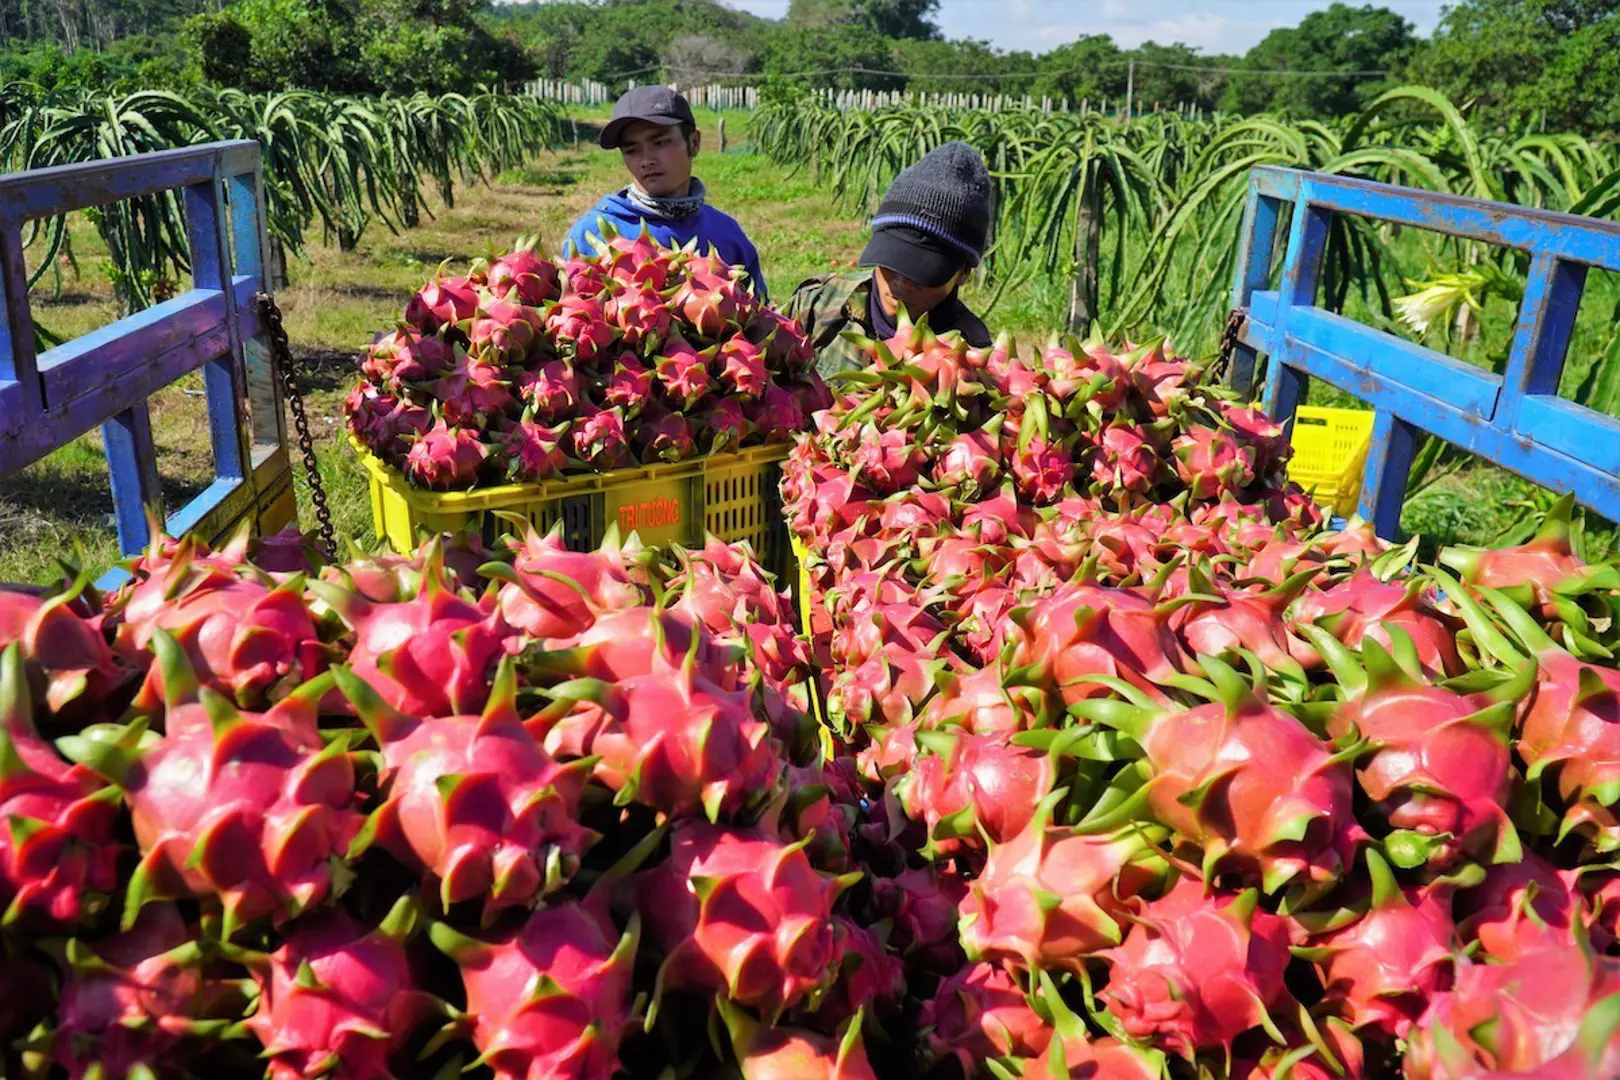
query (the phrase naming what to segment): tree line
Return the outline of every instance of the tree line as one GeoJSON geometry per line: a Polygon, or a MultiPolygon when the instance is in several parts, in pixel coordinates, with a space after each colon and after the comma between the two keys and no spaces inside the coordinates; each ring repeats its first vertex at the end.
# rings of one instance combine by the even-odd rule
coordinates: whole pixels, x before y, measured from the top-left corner
{"type": "Polygon", "coordinates": [[[709,0],[562,0],[509,4],[399,0],[0,0],[0,80],[124,88],[209,84],[264,90],[298,87],[346,92],[463,90],[542,77],[607,82],[746,80],[778,91],[805,86],[971,92],[1118,102],[1127,91],[1148,108],[1190,105],[1209,111],[1277,114],[1299,119],[1350,115],[1395,84],[1427,85],[1472,108],[1477,120],[1507,128],[1543,127],[1613,137],[1620,106],[1620,0],[1458,0],[1427,39],[1390,7],[1337,3],[1271,33],[1242,55],[1211,55],[1177,42],[1124,47],[1105,34],[1086,35],[1041,54],[997,49],[985,41],[945,39],[936,23],[941,0],[793,0],[783,20],[763,19],[709,0]]]}

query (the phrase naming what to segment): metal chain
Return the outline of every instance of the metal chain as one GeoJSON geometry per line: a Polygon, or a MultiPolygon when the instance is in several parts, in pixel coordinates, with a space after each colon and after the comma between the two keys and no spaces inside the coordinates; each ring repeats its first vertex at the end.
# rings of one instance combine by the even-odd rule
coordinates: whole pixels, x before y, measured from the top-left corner
{"type": "Polygon", "coordinates": [[[1216,382],[1225,382],[1246,318],[1246,311],[1242,308],[1234,308],[1230,312],[1219,342],[1216,360],[1211,369],[1211,381],[1216,382]]]}
{"type": "Polygon", "coordinates": [[[261,292],[256,295],[261,324],[266,328],[274,361],[281,374],[283,386],[295,429],[306,473],[311,499],[319,526],[321,538],[329,558],[336,556],[335,533],[314,448],[313,440],[290,346],[279,308],[268,293],[261,292]]]}

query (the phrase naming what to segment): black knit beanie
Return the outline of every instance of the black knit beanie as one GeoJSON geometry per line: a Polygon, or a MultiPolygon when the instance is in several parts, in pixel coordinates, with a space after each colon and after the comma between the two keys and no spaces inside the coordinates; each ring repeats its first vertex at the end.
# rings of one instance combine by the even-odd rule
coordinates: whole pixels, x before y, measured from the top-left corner
{"type": "Polygon", "coordinates": [[[961,252],[969,265],[976,266],[981,262],[990,226],[991,202],[991,180],[981,154],[964,142],[952,141],[940,146],[900,173],[888,188],[871,223],[874,233],[889,228],[913,228],[938,238],[961,252]]]}

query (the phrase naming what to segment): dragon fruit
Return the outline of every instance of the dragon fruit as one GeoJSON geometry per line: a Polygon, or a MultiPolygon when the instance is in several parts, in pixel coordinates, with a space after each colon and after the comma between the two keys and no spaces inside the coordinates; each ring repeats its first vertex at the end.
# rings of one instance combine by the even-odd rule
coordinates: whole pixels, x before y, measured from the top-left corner
{"type": "Polygon", "coordinates": [[[87,770],[64,763],[38,735],[33,722],[33,704],[20,642],[12,641],[0,656],[0,816],[10,827],[0,832],[0,899],[5,905],[0,927],[43,921],[68,926],[97,911],[116,886],[119,848],[113,840],[118,814],[116,795],[87,770]]]}
{"type": "Polygon", "coordinates": [[[1519,861],[1490,866],[1479,884],[1458,893],[1452,903],[1459,937],[1465,942],[1477,942],[1484,956],[1510,962],[1548,936],[1572,946],[1576,918],[1583,916],[1584,900],[1575,872],[1560,870],[1534,851],[1525,851],[1519,861]]]}
{"type": "Polygon", "coordinates": [[[442,416],[432,427],[412,444],[406,457],[405,473],[414,483],[431,490],[451,490],[470,486],[476,479],[478,471],[488,454],[488,450],[472,429],[450,426],[442,416]]]}
{"type": "Polygon", "coordinates": [[[631,466],[634,461],[625,427],[623,414],[618,409],[603,409],[584,413],[575,421],[570,431],[570,456],[587,463],[596,470],[604,472],[631,466]]]}
{"type": "Polygon", "coordinates": [[[770,1021],[828,986],[842,953],[831,911],[838,894],[860,875],[826,879],[813,869],[800,843],[786,846],[766,828],[740,829],[693,821],[678,825],[670,834],[671,854],[667,862],[636,879],[637,904],[651,941],[664,953],[659,984],[665,989],[692,988],[723,994],[736,1005],[758,1009],[770,1021]]]}
{"type": "Polygon", "coordinates": [[[941,973],[955,972],[962,967],[963,955],[958,940],[958,905],[966,898],[967,886],[960,878],[939,867],[927,867],[905,870],[892,877],[873,878],[871,882],[873,907],[891,926],[890,946],[900,952],[909,966],[941,973]]]}
{"type": "Polygon", "coordinates": [[[511,536],[506,540],[513,555],[510,568],[498,571],[505,582],[498,596],[499,612],[505,623],[524,636],[537,639],[572,638],[592,627],[600,613],[642,606],[648,595],[644,587],[632,580],[629,566],[636,553],[619,547],[615,533],[596,552],[574,552],[566,549],[560,522],[544,537],[530,527],[521,540],[511,536]]]}
{"type": "Polygon", "coordinates": [[[1308,623],[1321,627],[1350,649],[1359,649],[1368,638],[1387,649],[1392,647],[1391,626],[1400,629],[1417,649],[1420,665],[1425,675],[1442,677],[1463,674],[1464,667],[1456,647],[1457,625],[1433,605],[1431,586],[1420,577],[1404,584],[1381,582],[1369,569],[1364,568],[1324,590],[1305,593],[1296,602],[1290,612],[1295,627],[1308,623]]]}
{"type": "MultiPolygon", "coordinates": [[[[1347,925],[1310,936],[1307,947],[1295,949],[1296,954],[1317,964],[1325,990],[1324,1007],[1340,1015],[1353,1030],[1390,1039],[1404,1038],[1433,995],[1450,988],[1453,971],[1453,940],[1457,931],[1452,921],[1447,885],[1402,889],[1384,858],[1370,848],[1365,854],[1371,881],[1371,893],[1367,908],[1347,925]]],[[[1300,916],[1307,927],[1314,920],[1300,916]]]]}
{"type": "Polygon", "coordinates": [[[823,379],[813,371],[809,371],[800,377],[781,384],[798,399],[803,418],[809,419],[820,411],[833,408],[835,404],[834,394],[823,379]]]}
{"type": "Polygon", "coordinates": [[[599,221],[599,225],[606,224],[605,238],[599,249],[604,269],[611,280],[624,284],[650,287],[662,291],[675,271],[689,257],[686,248],[676,253],[663,246],[653,237],[644,221],[637,236],[629,237],[615,233],[612,224],[599,221]]]}
{"type": "Polygon", "coordinates": [[[122,663],[109,647],[102,630],[100,617],[90,618],[80,613],[89,585],[89,572],[80,569],[59,589],[32,591],[0,587],[0,650],[16,643],[20,648],[29,690],[53,714],[93,712],[130,680],[133,672],[122,663]]]}
{"type": "Polygon", "coordinates": [[[1213,428],[1198,426],[1190,429],[1174,441],[1172,448],[1177,471],[1194,499],[1212,499],[1224,492],[1240,490],[1255,481],[1255,454],[1249,446],[1239,443],[1233,436],[1213,428]]]}
{"type": "Polygon", "coordinates": [[[1480,964],[1458,959],[1454,986],[1447,992],[1435,995],[1407,1039],[1403,1073],[1407,1080],[1454,1080],[1492,1076],[1598,1077],[1620,1075],[1620,1034],[1613,1005],[1620,988],[1620,960],[1592,955],[1588,947],[1546,940],[1506,964],[1480,964]]]}
{"type": "Polygon", "coordinates": [[[1156,819],[1203,849],[1203,875],[1209,879],[1227,871],[1257,876],[1268,894],[1292,884],[1300,902],[1329,889],[1349,870],[1365,836],[1351,814],[1352,782],[1349,760],[1358,749],[1336,752],[1296,719],[1257,697],[1252,687],[1223,662],[1207,656],[1203,660],[1214,702],[1189,709],[1168,712],[1130,684],[1115,679],[1107,684],[1130,701],[1087,699],[1071,705],[1072,712],[1125,733],[1144,750],[1145,783],[1134,796],[1156,819]]]}
{"type": "Polygon", "coordinates": [[[1269,476],[1285,465],[1291,452],[1289,443],[1282,427],[1263,412],[1254,408],[1239,408],[1222,401],[1218,406],[1224,420],[1233,430],[1238,440],[1253,451],[1255,472],[1259,476],[1269,476]]]}
{"type": "Polygon", "coordinates": [[[546,330],[560,346],[570,346],[573,356],[580,364],[589,366],[605,355],[618,336],[617,328],[607,320],[603,303],[599,299],[575,294],[564,295],[551,309],[546,322],[546,330]]]}
{"type": "Polygon", "coordinates": [[[452,327],[472,317],[478,308],[478,295],[475,287],[464,277],[445,277],[442,265],[439,274],[415,293],[405,309],[404,318],[406,323],[425,334],[433,334],[443,327],[452,327]]]}
{"type": "Polygon", "coordinates": [[[500,363],[491,352],[472,354],[458,349],[452,366],[427,389],[438,402],[441,418],[453,425],[481,424],[503,412],[513,404],[514,399],[500,363]]]}
{"type": "Polygon", "coordinates": [[[173,904],[149,904],[126,930],[93,944],[72,940],[62,946],[62,979],[56,1025],[50,1036],[50,1057],[73,1080],[104,1076],[128,1077],[161,1075],[211,1039],[227,1034],[232,1022],[224,1018],[206,1019],[214,993],[203,972],[205,953],[173,904]]]}
{"type": "Polygon", "coordinates": [[[1146,903],[1132,915],[1132,925],[1122,944],[1105,954],[1111,965],[1108,987],[1100,995],[1129,1038],[1150,1040],[1190,1060],[1198,1050],[1229,1050],[1237,1036],[1250,1028],[1271,1023],[1268,1012],[1285,1001],[1284,971],[1289,961],[1290,931],[1286,920],[1258,908],[1259,892],[1252,889],[1238,894],[1206,893],[1206,882],[1185,876],[1162,898],[1146,903]]]}
{"type": "Polygon", "coordinates": [[[746,331],[750,340],[760,346],[768,368],[774,374],[794,375],[808,372],[813,368],[815,359],[814,350],[797,321],[789,318],[772,308],[761,306],[756,312],[746,331]]]}
{"type": "Polygon", "coordinates": [[[671,313],[664,299],[652,285],[645,284],[638,288],[624,287],[614,295],[607,306],[608,313],[622,333],[624,343],[632,349],[640,348],[644,343],[659,343],[668,336],[671,326],[671,313]]]}
{"type": "Polygon", "coordinates": [[[439,882],[443,907],[483,897],[486,920],[507,906],[528,905],[568,880],[594,836],[574,820],[590,763],[555,764],[523,725],[515,706],[516,678],[512,660],[508,656],[499,667],[483,714],[423,720],[394,711],[365,682],[339,667],[333,676],[381,747],[387,795],[368,822],[365,842],[375,842],[408,866],[432,874],[439,882]]]}
{"type": "Polygon", "coordinates": [[[721,997],[715,1003],[728,1028],[743,1080],[878,1080],[867,1057],[862,1040],[863,1015],[858,1014],[845,1022],[836,1035],[829,1036],[802,1029],[761,1025],[721,997]]]}
{"type": "Polygon", "coordinates": [[[993,431],[979,431],[958,435],[934,461],[933,478],[937,485],[955,487],[959,498],[969,501],[994,489],[999,479],[1001,468],[999,440],[993,431]]]}
{"type": "Polygon", "coordinates": [[[659,387],[673,408],[680,410],[690,410],[715,387],[715,381],[710,372],[710,364],[716,352],[716,346],[699,352],[678,334],[672,334],[655,358],[655,369],[659,387]]]}
{"type": "Polygon", "coordinates": [[[960,1065],[962,1076],[974,1076],[985,1060],[1012,1056],[1033,1057],[1043,1053],[1054,1036],[1049,1022],[1031,1007],[1026,994],[1013,978],[1001,969],[981,962],[959,972],[942,983],[936,995],[924,1005],[917,1022],[925,1033],[925,1053],[934,1060],[953,1059],[960,1065]]]}
{"type": "MultiPolygon", "coordinates": [[[[154,634],[160,630],[171,633],[184,649],[190,666],[206,684],[247,708],[262,705],[312,677],[325,665],[326,652],[303,597],[303,583],[298,577],[270,588],[268,577],[250,567],[239,567],[217,558],[191,536],[179,541],[169,556],[157,555],[165,539],[154,529],[152,546],[135,567],[135,577],[112,602],[121,621],[114,643],[116,650],[143,663],[154,634]]],[[[136,698],[135,708],[150,712],[164,700],[163,668],[152,664],[136,698]]]]}
{"type": "Polygon", "coordinates": [[[1398,629],[1390,629],[1405,665],[1368,637],[1363,643],[1364,667],[1324,631],[1313,633],[1350,699],[1329,718],[1326,731],[1336,739],[1367,740],[1357,778],[1377,812],[1395,830],[1384,843],[1402,867],[1425,861],[1444,871],[1465,855],[1482,862],[1516,862],[1523,852],[1507,809],[1514,777],[1509,756],[1509,739],[1519,699],[1529,693],[1535,670],[1527,667],[1519,679],[1498,686],[1488,695],[1466,697],[1424,682],[1417,668],[1415,649],[1398,629]]]}
{"type": "Polygon", "coordinates": [[[624,353],[615,360],[612,373],[608,376],[602,388],[601,403],[603,407],[619,409],[627,419],[634,419],[650,403],[653,386],[653,372],[644,366],[633,354],[624,353]]]}
{"type": "Polygon", "coordinates": [[[782,442],[789,441],[805,428],[806,418],[798,397],[790,390],[779,384],[773,384],[766,387],[758,401],[745,404],[745,413],[749,421],[766,442],[782,442]]]}
{"type": "Polygon", "coordinates": [[[917,732],[917,744],[933,752],[917,756],[908,774],[897,783],[897,795],[908,817],[925,824],[930,842],[921,850],[926,857],[948,857],[966,850],[981,850],[985,844],[1008,842],[1028,825],[1057,780],[1054,762],[1039,749],[1011,745],[1001,736],[940,732],[917,732]]]}
{"type": "Polygon", "coordinates": [[[482,710],[487,699],[490,678],[510,631],[485,606],[456,595],[443,568],[443,540],[436,537],[427,550],[413,584],[395,602],[379,602],[326,581],[309,582],[309,591],[338,616],[355,636],[346,661],[354,674],[373,688],[390,706],[414,717],[462,716],[482,710]]]}
{"type": "Polygon", "coordinates": [[[514,382],[522,401],[534,410],[536,419],[550,424],[575,416],[584,398],[578,373],[573,364],[565,360],[550,360],[534,371],[521,373],[514,382]]]}
{"type": "Polygon", "coordinates": [[[224,910],[223,939],[229,940],[239,926],[266,916],[291,917],[334,893],[333,864],[341,859],[364,822],[354,807],[354,770],[344,737],[316,750],[299,728],[312,728],[320,701],[332,684],[328,674],[306,683],[276,707],[279,714],[293,713],[301,719],[238,713],[226,698],[198,683],[178,642],[156,629],[151,642],[165,673],[167,736],[149,746],[143,738],[147,722],[139,717],[115,737],[70,736],[57,742],[63,753],[123,788],[143,857],[129,882],[122,923],[127,930],[150,899],[216,896],[224,910]]]}
{"type": "Polygon", "coordinates": [[[1096,451],[1092,461],[1092,479],[1104,492],[1125,491],[1141,493],[1150,492],[1157,482],[1162,466],[1152,446],[1137,429],[1116,423],[1104,429],[1096,441],[1096,451]]]}
{"type": "Polygon", "coordinates": [[[567,259],[563,265],[563,275],[566,281],[566,292],[583,299],[597,299],[606,289],[608,280],[606,272],[601,260],[597,257],[575,254],[567,259]]]}
{"type": "Polygon", "coordinates": [[[1198,655],[1227,656],[1246,651],[1255,655],[1268,669],[1298,684],[1306,683],[1306,669],[1319,667],[1322,661],[1315,648],[1293,633],[1283,613],[1312,583],[1317,571],[1311,567],[1264,591],[1227,589],[1213,584],[1198,567],[1189,570],[1188,587],[1193,593],[1218,599],[1195,600],[1178,610],[1172,622],[1191,652],[1198,655]]]}
{"type": "Polygon", "coordinates": [[[699,431],[707,437],[710,454],[739,448],[752,432],[753,428],[741,403],[731,397],[713,400],[698,416],[699,431]]]}
{"type": "Polygon", "coordinates": [[[498,299],[487,294],[481,295],[479,308],[466,327],[467,351],[472,354],[491,358],[500,365],[513,366],[523,364],[532,354],[543,346],[542,337],[545,326],[544,314],[540,309],[498,299]]]}
{"type": "Polygon", "coordinates": [[[1585,624],[1577,611],[1571,612],[1579,596],[1595,589],[1612,590],[1620,587],[1620,572],[1611,564],[1588,565],[1576,552],[1576,532],[1572,525],[1574,494],[1563,494],[1549,510],[1534,537],[1517,546],[1493,550],[1452,546],[1440,551],[1439,562],[1457,572],[1463,582],[1472,586],[1496,589],[1522,607],[1533,610],[1547,621],[1573,621],[1578,627],[1585,624]]]}
{"type": "Polygon", "coordinates": [[[486,287],[495,297],[509,300],[515,291],[517,303],[537,307],[559,298],[562,292],[561,277],[557,265],[530,249],[520,248],[499,257],[490,264],[486,273],[486,287]]]}
{"type": "Polygon", "coordinates": [[[722,391],[745,401],[757,399],[771,383],[764,359],[759,348],[739,333],[719,345],[716,361],[719,366],[718,379],[722,391]]]}
{"type": "Polygon", "coordinates": [[[413,329],[402,328],[384,336],[373,343],[361,365],[361,371],[365,378],[391,392],[398,392],[404,384],[424,382],[441,374],[455,363],[456,349],[441,337],[431,334],[425,335],[413,329]]]}
{"type": "Polygon", "coordinates": [[[614,928],[603,903],[594,895],[583,904],[565,900],[540,907],[518,928],[489,941],[467,936],[440,922],[428,930],[435,945],[459,964],[468,1006],[456,1026],[469,1032],[480,1054],[475,1064],[490,1068],[496,1080],[525,1080],[536,1077],[610,1077],[617,1069],[619,1044],[632,1026],[631,997],[632,969],[640,935],[635,918],[622,935],[614,928]]]}
{"type": "Polygon", "coordinates": [[[1060,443],[1050,443],[1038,436],[1010,455],[1011,472],[1021,495],[1035,505],[1046,505],[1057,501],[1075,478],[1076,466],[1069,449],[1060,443]]]}
{"type": "Polygon", "coordinates": [[[1009,685],[1040,688],[1060,698],[1067,706],[1106,692],[1100,683],[1081,681],[1086,676],[1102,675],[1124,679],[1151,695],[1162,694],[1156,687],[1189,666],[1189,660],[1168,622],[1168,613],[1136,592],[1076,583],[1063,586],[1023,611],[1015,612],[1016,637],[1007,678],[1009,685]]]}
{"type": "Polygon", "coordinates": [[[562,472],[568,466],[568,459],[563,447],[569,425],[565,423],[552,428],[534,421],[532,411],[526,411],[523,417],[502,434],[495,453],[497,462],[501,464],[507,477],[514,482],[531,483],[546,480],[562,472]]]}
{"type": "Polygon", "coordinates": [[[918,482],[927,459],[921,447],[916,445],[910,432],[895,428],[880,430],[875,427],[863,428],[861,444],[851,458],[853,478],[881,494],[889,494],[910,488],[918,482]]]}
{"type": "Polygon", "coordinates": [[[318,1075],[340,1080],[369,1080],[390,1075],[389,1059],[401,1050],[415,1028],[440,1007],[431,996],[415,988],[405,944],[417,923],[412,898],[403,898],[378,928],[362,927],[339,907],[300,921],[274,954],[243,954],[259,988],[257,1009],[246,1025],[264,1046],[270,1080],[293,1080],[318,1075]]]}
{"type": "Polygon", "coordinates": [[[983,874],[972,882],[960,906],[960,937],[970,959],[998,964],[1012,971],[1065,970],[1080,974],[1087,958],[1121,942],[1129,899],[1157,886],[1169,868],[1154,843],[1158,835],[1150,828],[1127,829],[1113,834],[1098,834],[1050,824],[1057,793],[1045,800],[1024,830],[1007,843],[991,845],[983,874]]]}
{"type": "Polygon", "coordinates": [[[700,337],[716,340],[724,336],[729,329],[747,324],[756,305],[754,299],[741,282],[741,273],[720,265],[712,268],[694,260],[688,264],[688,276],[673,297],[671,304],[700,337]]]}
{"type": "MultiPolygon", "coordinates": [[[[1021,1076],[1030,1080],[1063,1080],[1075,1077],[1094,1077],[1099,1080],[1158,1080],[1168,1074],[1165,1054],[1157,1049],[1147,1049],[1109,1037],[1097,1038],[1066,1004],[1050,976],[1041,971],[1034,981],[1038,999],[1044,1014],[1050,1016],[1052,1029],[1045,1050],[1035,1059],[1018,1061],[1021,1076]]],[[[999,1061],[990,1071],[1005,1071],[999,1061]]]]}
{"type": "Polygon", "coordinates": [[[677,462],[693,456],[697,451],[691,424],[683,414],[659,410],[645,415],[636,429],[635,437],[640,459],[645,463],[656,461],[677,462]]]}
{"type": "Polygon", "coordinates": [[[869,929],[835,914],[836,936],[842,943],[843,956],[832,985],[814,1010],[813,1024],[821,1028],[840,1024],[860,1012],[883,1017],[894,1017],[906,989],[904,965],[886,947],[882,928],[869,929]]]}

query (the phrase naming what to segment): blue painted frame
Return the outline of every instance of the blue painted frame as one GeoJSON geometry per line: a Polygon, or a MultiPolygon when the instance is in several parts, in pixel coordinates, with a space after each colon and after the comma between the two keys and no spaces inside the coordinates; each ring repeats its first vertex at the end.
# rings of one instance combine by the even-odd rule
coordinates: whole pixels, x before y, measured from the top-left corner
{"type": "Polygon", "coordinates": [[[1556,396],[1588,267],[1620,270],[1620,224],[1347,178],[1273,167],[1257,167],[1251,173],[1232,293],[1233,306],[1246,312],[1230,379],[1244,394],[1252,390],[1259,355],[1267,356],[1264,407],[1291,432],[1294,414],[1310,378],[1318,378],[1375,406],[1376,414],[1359,511],[1385,537],[1395,536],[1418,432],[1429,432],[1548,488],[1567,493],[1611,520],[1620,520],[1620,421],[1556,396]],[[1502,377],[1314,305],[1332,216],[1341,212],[1526,251],[1532,260],[1505,372],[1502,377]],[[1290,207],[1279,288],[1271,291],[1272,256],[1287,203],[1290,207]]]}
{"type": "Polygon", "coordinates": [[[284,423],[271,354],[262,338],[252,297],[264,287],[265,218],[260,149],[255,141],[238,140],[0,176],[0,480],[95,428],[102,429],[121,551],[133,555],[148,544],[148,507],[174,535],[194,530],[211,541],[233,530],[246,518],[260,531],[273,531],[295,516],[284,423]],[[189,234],[193,287],[182,294],[36,356],[22,237],[27,221],[171,190],[180,190],[189,234]],[[148,396],[199,366],[203,373],[215,474],[210,486],[172,515],[164,516],[148,406],[148,396]]]}

